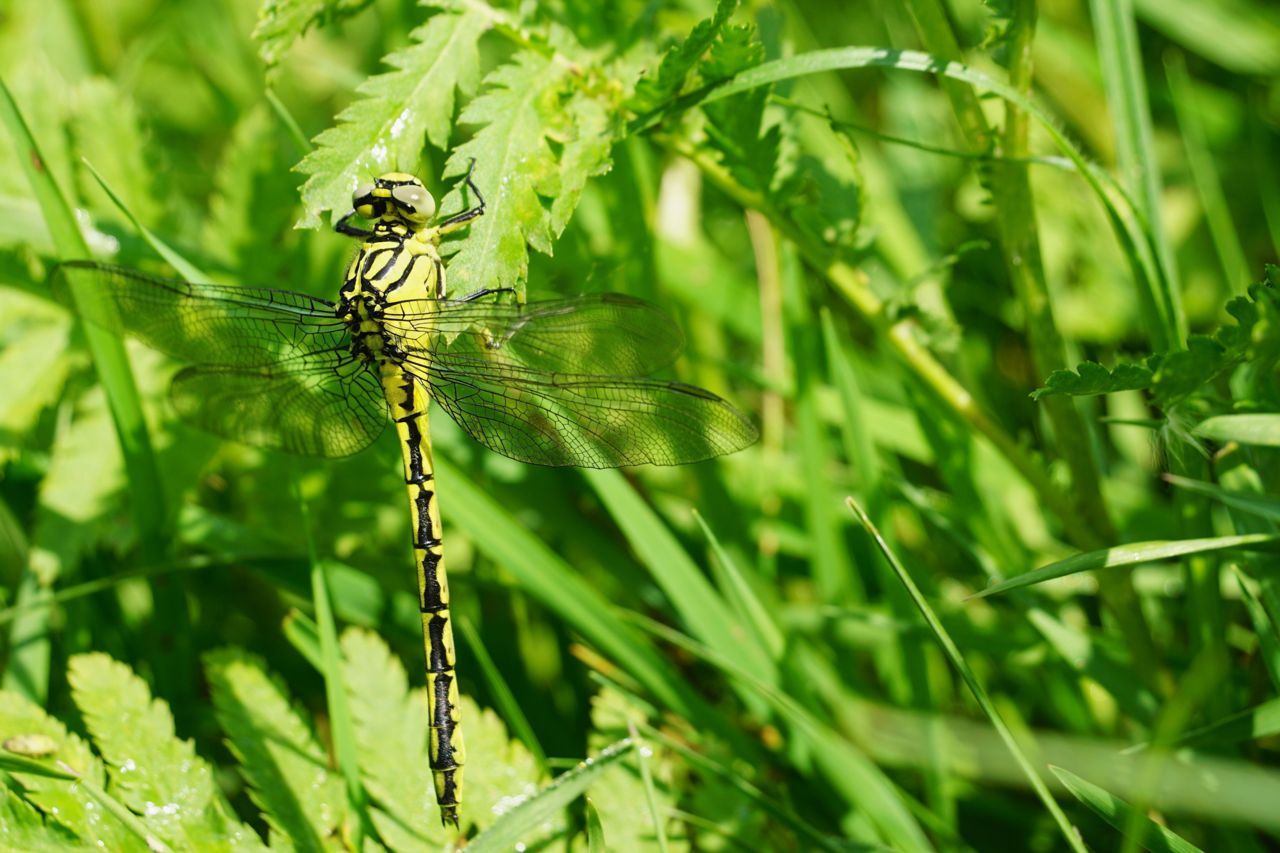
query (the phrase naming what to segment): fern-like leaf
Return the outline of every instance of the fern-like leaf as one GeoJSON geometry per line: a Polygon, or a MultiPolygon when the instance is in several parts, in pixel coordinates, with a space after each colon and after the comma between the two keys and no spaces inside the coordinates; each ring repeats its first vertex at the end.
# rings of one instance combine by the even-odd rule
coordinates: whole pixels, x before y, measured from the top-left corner
{"type": "Polygon", "coordinates": [[[712,44],[737,6],[737,0],[719,0],[716,10],[712,17],[699,22],[685,39],[669,48],[663,56],[656,74],[639,81],[628,105],[633,112],[642,115],[658,109],[673,99],[683,89],[691,71],[712,44]]]}
{"type": "Polygon", "coordinates": [[[385,58],[396,70],[370,78],[356,90],[360,97],[338,116],[338,124],[315,138],[316,147],[296,168],[309,176],[302,190],[304,213],[300,227],[318,227],[322,211],[344,211],[349,208],[351,193],[359,181],[387,171],[412,169],[417,165],[425,137],[438,148],[446,146],[452,125],[455,91],[474,92],[479,76],[477,41],[490,24],[490,18],[477,10],[439,13],[411,33],[412,45],[385,58]]]}
{"type": "MultiPolygon", "coordinates": [[[[380,837],[394,850],[410,850],[423,847],[442,848],[445,840],[440,825],[439,811],[431,792],[434,785],[428,755],[428,714],[425,691],[409,689],[404,668],[378,636],[366,630],[349,629],[343,634],[341,645],[345,660],[344,674],[359,750],[360,769],[367,788],[379,808],[371,812],[380,837]]],[[[463,809],[462,818],[467,820],[474,809],[463,809]]],[[[469,792],[464,792],[469,804],[469,792]]]]}
{"type": "Polygon", "coordinates": [[[192,744],[176,738],[172,716],[166,704],[151,697],[148,686],[125,665],[100,653],[73,656],[69,663],[68,677],[73,696],[98,749],[112,770],[113,792],[128,808],[141,815],[153,834],[186,847],[205,849],[257,846],[258,838],[251,830],[225,817],[232,812],[214,783],[211,766],[196,755],[192,744]]]}
{"type": "Polygon", "coordinates": [[[27,851],[31,853],[42,851],[63,851],[76,847],[77,837],[57,823],[46,823],[40,812],[11,789],[6,789],[0,796],[0,836],[6,849],[27,851]]]}
{"type": "MultiPolygon", "coordinates": [[[[462,175],[475,159],[477,181],[487,199],[487,213],[473,222],[460,248],[449,262],[449,287],[454,294],[484,288],[514,287],[524,279],[528,262],[526,244],[549,254],[555,230],[543,198],[553,198],[561,188],[559,165],[546,137],[559,105],[559,88],[566,70],[540,54],[525,50],[486,77],[486,90],[466,107],[458,121],[481,126],[472,138],[454,151],[446,166],[446,175],[462,175]]],[[[459,190],[452,192],[441,206],[446,211],[464,206],[459,190]]]]}
{"type": "MultiPolygon", "coordinates": [[[[81,786],[69,785],[64,781],[34,774],[12,773],[11,777],[22,786],[26,800],[43,811],[49,822],[63,827],[84,842],[104,850],[130,849],[136,840],[120,821],[104,816],[99,805],[81,786]]],[[[0,739],[22,736],[38,735],[50,738],[57,748],[50,756],[101,789],[106,785],[106,773],[101,761],[79,737],[67,731],[61,722],[47,715],[42,708],[13,692],[3,690],[0,694],[0,739]]]]}
{"type": "Polygon", "coordinates": [[[1062,395],[1071,396],[1088,396],[1128,390],[1140,390],[1150,387],[1154,376],[1152,368],[1146,365],[1123,363],[1110,370],[1097,362],[1083,362],[1074,370],[1057,370],[1052,372],[1042,388],[1037,389],[1030,395],[1036,400],[1050,396],[1062,395]]]}
{"type": "Polygon", "coordinates": [[[334,839],[347,811],[343,781],[328,769],[327,756],[302,718],[291,706],[285,691],[267,672],[261,660],[235,649],[223,649],[206,654],[205,667],[217,716],[250,787],[250,797],[259,806],[274,835],[271,847],[286,841],[302,851],[326,849],[325,839],[334,839]]]}
{"type": "Polygon", "coordinates": [[[371,4],[372,0],[264,0],[252,37],[259,42],[259,54],[268,67],[276,65],[292,45],[314,25],[333,22],[352,16],[371,4]]]}

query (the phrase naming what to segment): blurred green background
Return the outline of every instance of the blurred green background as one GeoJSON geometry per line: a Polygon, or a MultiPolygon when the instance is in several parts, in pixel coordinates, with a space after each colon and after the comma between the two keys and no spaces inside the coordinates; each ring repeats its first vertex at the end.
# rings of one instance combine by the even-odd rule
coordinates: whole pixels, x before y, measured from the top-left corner
{"type": "MultiPolygon", "coordinates": [[[[145,228],[216,282],[287,288],[333,299],[352,244],[327,228],[347,168],[412,170],[450,207],[448,154],[498,120],[466,106],[498,87],[491,73],[523,54],[571,64],[563,99],[534,102],[543,157],[563,168],[557,184],[531,182],[518,159],[476,164],[482,189],[523,179],[561,222],[534,225],[527,212],[499,213],[493,222],[543,251],[529,251],[530,296],[616,290],[659,302],[687,333],[687,352],[673,374],[729,397],[761,427],[761,442],[732,457],[680,468],[588,473],[527,467],[480,449],[441,413],[432,421],[454,613],[471,627],[458,638],[461,687],[540,759],[508,796],[627,733],[623,717],[650,727],[654,786],[630,757],[614,782],[530,835],[541,845],[588,845],[597,812],[608,849],[807,849],[864,844],[900,849],[1068,849],[1045,797],[1053,797],[1093,848],[1161,843],[1143,813],[1207,850],[1269,850],[1280,831],[1277,706],[1280,602],[1274,553],[1222,549],[1227,535],[1271,534],[1280,516],[1273,421],[1254,445],[1198,428],[1211,415],[1277,412],[1267,296],[1237,359],[1198,351],[1201,382],[1181,397],[1144,383],[1099,385],[1094,396],[1030,398],[1055,368],[1138,361],[1235,322],[1226,309],[1280,252],[1280,8],[1260,0],[747,2],[719,21],[711,2],[521,3],[284,0],[201,2],[6,0],[0,6],[0,73],[96,258],[173,274],[142,233],[145,228]],[[700,106],[707,85],[750,65],[851,46],[923,51],[1034,94],[1049,125],[995,94],[863,57],[700,106]],[[980,601],[967,599],[996,579],[1120,543],[1213,538],[1203,555],[1085,574],[980,601]],[[458,101],[415,88],[425,23],[450,14],[484,18],[475,65],[457,68],[458,101]],[[865,506],[1022,747],[1009,751],[844,498],[865,506]],[[705,18],[713,57],[664,88],[659,59],[705,18]],[[1129,813],[1072,794],[1050,763],[1135,805],[1129,813]],[[1049,131],[1112,177],[1109,211],[1049,131]],[[438,112],[398,139],[394,119],[428,107],[438,112]],[[1053,789],[1038,800],[1016,753],[1053,789]]],[[[50,264],[67,253],[11,139],[0,140],[0,591],[4,596],[3,689],[81,732],[94,729],[67,661],[102,651],[138,673],[213,767],[219,792],[250,827],[280,826],[246,788],[256,783],[200,656],[228,646],[257,655],[327,750],[333,708],[299,629],[313,612],[310,553],[326,564],[338,623],[376,631],[419,685],[422,669],[408,526],[394,432],[349,460],[300,460],[225,443],[183,427],[164,403],[173,364],[131,341],[126,348],[154,448],[158,479],[142,481],[120,443],[82,331],[44,284],[50,264]]],[[[502,733],[480,738],[467,766],[514,764],[502,733]]],[[[405,846],[441,844],[436,827],[405,846]]]]}

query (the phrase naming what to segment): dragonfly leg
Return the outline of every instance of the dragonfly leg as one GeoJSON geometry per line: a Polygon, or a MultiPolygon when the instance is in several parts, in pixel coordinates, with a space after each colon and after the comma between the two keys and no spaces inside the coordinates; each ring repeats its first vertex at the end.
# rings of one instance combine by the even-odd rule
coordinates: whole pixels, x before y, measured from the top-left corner
{"type": "Polygon", "coordinates": [[[485,200],[472,178],[476,163],[473,157],[467,172],[463,180],[477,200],[476,206],[455,215],[443,221],[439,227],[440,233],[448,233],[460,227],[464,224],[484,214],[486,209],[485,200]]]}
{"type": "Polygon", "coordinates": [[[364,239],[372,236],[374,232],[349,224],[349,221],[357,215],[355,210],[351,210],[339,219],[334,228],[335,232],[345,235],[364,239]]]}
{"type": "Polygon", "coordinates": [[[491,295],[503,293],[513,293],[516,291],[512,288],[484,288],[461,297],[455,301],[460,302],[470,302],[491,295]]]}

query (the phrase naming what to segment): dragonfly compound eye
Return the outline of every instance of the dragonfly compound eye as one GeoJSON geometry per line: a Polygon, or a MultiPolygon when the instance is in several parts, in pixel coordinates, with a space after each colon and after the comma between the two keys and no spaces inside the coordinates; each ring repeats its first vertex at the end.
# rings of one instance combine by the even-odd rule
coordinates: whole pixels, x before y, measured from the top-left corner
{"type": "Polygon", "coordinates": [[[409,184],[395,187],[392,191],[392,197],[399,205],[408,218],[417,221],[425,221],[435,214],[436,207],[435,202],[431,194],[423,187],[419,185],[409,184]]]}
{"type": "Polygon", "coordinates": [[[358,214],[367,218],[373,218],[375,213],[372,196],[374,189],[374,184],[367,182],[362,182],[354,189],[352,197],[352,207],[358,214]]]}

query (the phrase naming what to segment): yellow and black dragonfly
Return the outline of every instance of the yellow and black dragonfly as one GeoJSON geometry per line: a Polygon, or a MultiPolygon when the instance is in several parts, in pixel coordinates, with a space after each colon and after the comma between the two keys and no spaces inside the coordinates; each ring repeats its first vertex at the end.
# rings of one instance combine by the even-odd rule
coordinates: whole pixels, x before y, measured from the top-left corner
{"type": "Polygon", "coordinates": [[[484,202],[468,171],[465,180],[477,206],[434,224],[435,202],[422,183],[409,174],[389,173],[354,189],[352,210],[338,221],[336,231],[361,240],[335,303],[291,291],[190,283],[94,261],[70,261],[55,268],[55,287],[74,286],[76,304],[85,318],[193,365],[178,371],[171,384],[171,402],[183,421],[231,440],[304,455],[338,457],[357,453],[378,438],[390,416],[400,438],[408,494],[427,664],[431,767],[443,822],[457,824],[465,753],[459,727],[454,645],[428,426],[428,400],[433,399],[474,439],[498,453],[531,464],[599,468],[690,463],[739,450],[756,440],[757,430],[743,414],[709,390],[646,377],[673,362],[683,346],[679,329],[657,308],[626,295],[602,294],[521,304],[510,300],[510,291],[484,290],[455,299],[447,299],[440,239],[484,213],[484,202]],[[372,223],[368,229],[352,224],[357,216],[372,223]]]}

